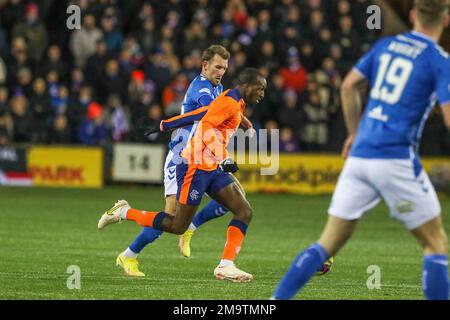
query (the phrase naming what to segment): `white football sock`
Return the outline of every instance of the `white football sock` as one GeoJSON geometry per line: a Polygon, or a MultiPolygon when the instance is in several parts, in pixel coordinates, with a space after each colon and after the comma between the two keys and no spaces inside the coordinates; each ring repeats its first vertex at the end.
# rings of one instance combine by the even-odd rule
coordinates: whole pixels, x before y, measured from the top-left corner
{"type": "Polygon", "coordinates": [[[220,264],[219,262],[219,267],[223,267],[231,265],[235,264],[234,263],[233,261],[225,259],[221,259],[220,264]]]}
{"type": "Polygon", "coordinates": [[[138,254],[137,254],[134,252],[129,248],[127,248],[123,253],[124,256],[128,258],[136,258],[138,254]]]}
{"type": "Polygon", "coordinates": [[[129,208],[130,207],[125,207],[121,209],[121,219],[123,220],[127,220],[126,218],[127,212],[129,208]]]}
{"type": "Polygon", "coordinates": [[[191,222],[188,228],[188,230],[193,231],[194,231],[198,228],[191,222]]]}

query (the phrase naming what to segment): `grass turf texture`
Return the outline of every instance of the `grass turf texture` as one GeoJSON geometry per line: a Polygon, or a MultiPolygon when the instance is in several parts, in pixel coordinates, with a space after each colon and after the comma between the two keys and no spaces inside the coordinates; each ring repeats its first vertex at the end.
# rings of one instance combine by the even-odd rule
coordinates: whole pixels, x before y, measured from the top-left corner
{"type": "MultiPolygon", "coordinates": [[[[237,266],[254,274],[255,281],[243,284],[215,280],[212,273],[220,258],[225,241],[226,227],[230,220],[231,214],[209,222],[201,227],[193,237],[191,259],[183,258],[178,251],[178,236],[166,234],[149,246],[139,255],[140,268],[147,276],[143,278],[128,278],[115,264],[116,256],[129,245],[141,229],[133,222],[124,222],[99,231],[96,226],[100,215],[118,199],[125,198],[134,208],[159,210],[163,208],[162,189],[155,187],[111,187],[99,190],[52,189],[43,188],[1,188],[0,189],[0,299],[268,299],[282,276],[300,250],[316,240],[325,223],[329,196],[313,196],[250,194],[248,198],[256,212],[237,262],[237,266]],[[81,290],[69,290],[66,285],[69,275],[66,270],[72,264],[81,268],[81,290]]],[[[422,299],[421,280],[421,268],[422,260],[420,247],[402,225],[389,218],[386,206],[380,205],[361,221],[353,238],[335,259],[333,269],[328,275],[314,278],[296,298],[301,299],[422,299]],[[370,275],[366,271],[371,264],[381,267],[381,289],[368,290],[366,283],[370,275]]],[[[445,216],[450,210],[450,199],[441,197],[446,231],[450,231],[450,222],[445,216]]]]}

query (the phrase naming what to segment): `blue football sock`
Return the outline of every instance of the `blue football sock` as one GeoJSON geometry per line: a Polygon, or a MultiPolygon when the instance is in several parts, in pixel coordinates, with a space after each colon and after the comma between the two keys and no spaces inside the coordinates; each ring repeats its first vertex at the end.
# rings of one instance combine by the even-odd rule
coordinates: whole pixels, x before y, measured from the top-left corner
{"type": "Polygon", "coordinates": [[[141,232],[136,238],[133,243],[129,246],[130,250],[137,254],[141,252],[144,247],[148,244],[151,243],[158,238],[159,238],[163,231],[157,230],[150,227],[144,227],[141,232]]]}
{"type": "Polygon", "coordinates": [[[422,284],[425,297],[429,300],[449,300],[449,290],[448,267],[448,259],[447,255],[434,254],[430,255],[424,256],[423,263],[423,267],[422,284]]]}
{"type": "Polygon", "coordinates": [[[196,213],[192,221],[192,222],[196,228],[200,227],[201,225],[210,220],[218,217],[222,216],[228,212],[228,209],[217,202],[213,200],[210,200],[203,209],[196,213]]]}
{"type": "Polygon", "coordinates": [[[303,287],[328,258],[328,255],[324,248],[319,244],[315,243],[298,255],[293,262],[290,268],[284,276],[273,295],[273,298],[281,300],[287,300],[293,298],[296,293],[303,287]]]}

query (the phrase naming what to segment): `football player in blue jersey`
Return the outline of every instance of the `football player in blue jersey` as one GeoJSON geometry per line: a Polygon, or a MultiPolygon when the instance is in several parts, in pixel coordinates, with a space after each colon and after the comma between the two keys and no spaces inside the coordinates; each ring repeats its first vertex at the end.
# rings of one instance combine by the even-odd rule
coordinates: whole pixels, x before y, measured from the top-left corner
{"type": "MultiPolygon", "coordinates": [[[[223,89],[221,81],[228,67],[228,62],[230,55],[226,48],[220,45],[212,45],[202,53],[202,67],[201,74],[196,77],[191,83],[186,93],[181,108],[181,114],[187,113],[204,106],[207,106],[222,93],[223,89]]],[[[195,131],[195,124],[181,129],[180,129],[175,137],[169,144],[169,152],[166,158],[164,169],[165,205],[164,212],[174,215],[176,207],[177,182],[176,173],[176,165],[182,162],[180,153],[192,135],[195,131]]],[[[149,227],[145,227],[130,246],[117,257],[116,264],[124,269],[125,273],[130,276],[145,276],[145,274],[139,270],[138,266],[137,255],[142,251],[144,247],[156,240],[163,232],[149,227]]],[[[179,242],[179,246],[181,254],[186,257],[190,257],[190,240],[195,230],[201,225],[207,221],[221,216],[228,212],[228,209],[212,199],[195,215],[191,224],[186,232],[180,236],[179,242]]],[[[243,117],[242,126],[247,129],[251,128],[252,124],[247,118],[243,117]]]]}
{"type": "Polygon", "coordinates": [[[354,231],[358,220],[383,199],[389,207],[390,215],[401,222],[415,237],[423,248],[423,267],[422,282],[425,299],[449,299],[448,260],[448,240],[441,221],[441,207],[437,196],[428,176],[422,167],[418,154],[418,146],[424,123],[437,100],[440,104],[446,126],[450,129],[450,57],[437,43],[449,22],[449,0],[415,0],[411,16],[414,26],[413,31],[379,40],[368,53],[364,55],[346,77],[341,88],[344,116],[348,134],[342,153],[347,160],[341,173],[328,210],[328,221],[318,241],[298,255],[274,292],[272,299],[291,299],[307,282],[316,271],[330,256],[334,256],[343,247],[354,231]],[[362,116],[359,89],[368,84],[370,88],[368,101],[362,116]]]}

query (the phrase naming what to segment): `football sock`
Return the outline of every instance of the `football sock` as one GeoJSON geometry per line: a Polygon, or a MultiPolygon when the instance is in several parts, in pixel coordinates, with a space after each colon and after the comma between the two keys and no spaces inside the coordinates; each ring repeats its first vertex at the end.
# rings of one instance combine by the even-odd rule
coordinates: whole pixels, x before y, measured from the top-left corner
{"type": "Polygon", "coordinates": [[[133,251],[128,247],[123,253],[124,256],[128,258],[136,258],[138,254],[133,251]]]}
{"type": "Polygon", "coordinates": [[[231,265],[235,264],[234,263],[233,261],[225,259],[221,259],[220,264],[219,262],[219,267],[223,267],[231,265]]]}
{"type": "Polygon", "coordinates": [[[290,268],[284,276],[273,295],[273,298],[282,300],[286,300],[290,299],[300,290],[322,265],[328,259],[328,255],[324,248],[319,244],[315,243],[298,255],[293,262],[290,268]]]}
{"type": "Polygon", "coordinates": [[[422,284],[425,297],[429,300],[449,300],[449,290],[448,267],[448,256],[440,254],[434,254],[425,256],[424,255],[423,264],[422,284]]]}
{"type": "Polygon", "coordinates": [[[188,230],[193,231],[194,231],[198,228],[191,222],[188,228],[188,230]]]}
{"type": "MultiPolygon", "coordinates": [[[[135,256],[142,251],[142,250],[147,244],[151,243],[160,237],[160,235],[164,232],[150,227],[144,227],[141,232],[127,250],[126,252],[130,251],[135,254],[135,256]]],[[[126,254],[125,252],[125,256],[130,257],[126,254]]]]}
{"type": "Polygon", "coordinates": [[[150,212],[131,208],[126,211],[126,220],[131,220],[142,226],[151,227],[158,230],[162,230],[162,222],[164,218],[167,214],[164,212],[150,212]]]}
{"type": "Polygon", "coordinates": [[[248,226],[244,223],[242,221],[233,219],[230,223],[227,229],[227,238],[222,258],[224,260],[234,261],[236,256],[239,252],[247,230],[248,226]]]}
{"type": "Polygon", "coordinates": [[[220,204],[214,200],[212,200],[208,202],[204,208],[195,214],[194,219],[193,217],[192,223],[195,228],[199,227],[206,222],[212,219],[222,216],[228,212],[228,209],[220,204]]]}

